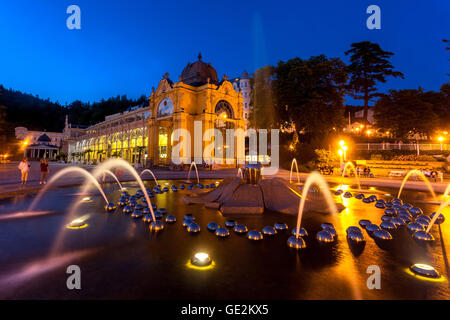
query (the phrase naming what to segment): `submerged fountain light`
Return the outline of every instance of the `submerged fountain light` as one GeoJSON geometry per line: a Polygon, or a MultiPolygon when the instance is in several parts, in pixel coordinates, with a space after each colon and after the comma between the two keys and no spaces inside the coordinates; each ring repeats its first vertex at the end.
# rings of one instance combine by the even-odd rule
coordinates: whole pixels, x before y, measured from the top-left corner
{"type": "Polygon", "coordinates": [[[71,229],[79,229],[86,228],[88,226],[84,219],[75,219],[66,226],[66,228],[71,229]]]}
{"type": "Polygon", "coordinates": [[[85,197],[83,198],[82,198],[81,202],[83,203],[92,202],[92,199],[89,197],[85,197]]]}
{"type": "Polygon", "coordinates": [[[212,260],[208,253],[200,252],[198,253],[196,253],[191,259],[192,266],[193,265],[199,267],[206,267],[211,265],[212,264],[212,260]]]}
{"type": "Polygon", "coordinates": [[[420,264],[415,264],[411,266],[410,265],[410,270],[416,275],[421,276],[427,278],[431,278],[435,279],[440,278],[440,275],[438,271],[433,267],[429,265],[425,264],[422,264],[418,263],[420,264]]]}
{"type": "Polygon", "coordinates": [[[151,222],[149,227],[150,231],[155,232],[162,231],[164,229],[164,225],[161,221],[157,220],[151,222]]]}

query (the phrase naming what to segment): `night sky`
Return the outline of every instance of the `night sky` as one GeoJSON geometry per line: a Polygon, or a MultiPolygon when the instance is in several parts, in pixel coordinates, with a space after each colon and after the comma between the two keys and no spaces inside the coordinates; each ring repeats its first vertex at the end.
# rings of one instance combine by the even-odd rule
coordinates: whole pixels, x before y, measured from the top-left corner
{"type": "Polygon", "coordinates": [[[450,51],[446,51],[441,39],[450,37],[450,0],[436,1],[363,1],[359,0],[331,1],[264,1],[132,1],[93,0],[58,1],[44,0],[38,1],[0,0],[0,85],[64,103],[79,99],[83,101],[95,101],[120,94],[135,98],[143,94],[149,95],[152,86],[156,87],[164,72],[169,72],[171,80],[177,81],[187,62],[195,62],[200,51],[204,61],[212,63],[221,78],[223,74],[232,77],[240,75],[244,69],[253,72],[259,67],[296,57],[306,58],[323,53],[330,57],[341,57],[348,62],[344,54],[352,43],[366,40],[379,43],[383,49],[395,53],[392,62],[397,69],[405,74],[405,79],[391,79],[381,90],[423,87],[427,90],[438,90],[443,83],[450,81],[446,73],[450,73],[450,51]],[[371,3],[381,7],[381,30],[367,30],[366,25],[366,9],[371,3]],[[81,7],[81,30],[70,30],[66,28],[67,8],[71,3],[81,7]]]}

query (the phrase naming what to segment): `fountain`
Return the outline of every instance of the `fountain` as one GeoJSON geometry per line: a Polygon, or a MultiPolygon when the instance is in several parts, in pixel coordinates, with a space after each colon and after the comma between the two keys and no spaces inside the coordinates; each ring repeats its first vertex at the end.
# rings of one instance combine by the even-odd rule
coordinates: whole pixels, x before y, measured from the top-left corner
{"type": "Polygon", "coordinates": [[[316,172],[312,172],[308,177],[305,183],[299,205],[298,210],[297,222],[296,233],[295,237],[298,238],[299,236],[299,232],[301,224],[302,216],[308,192],[311,186],[315,183],[319,186],[323,193],[325,197],[325,199],[332,214],[337,215],[338,211],[332,197],[330,190],[326,181],[320,173],[316,172]]]}
{"type": "Polygon", "coordinates": [[[140,174],[140,178],[141,177],[145,174],[143,173],[149,172],[152,176],[156,184],[156,185],[160,185],[159,184],[153,172],[149,169],[147,169],[143,170],[140,174]]]}
{"type": "Polygon", "coordinates": [[[298,167],[297,160],[294,158],[291,163],[290,175],[289,182],[290,183],[292,183],[292,179],[293,167],[295,163],[296,171],[297,179],[297,183],[300,184],[299,172],[298,167]]]}
{"type": "Polygon", "coordinates": [[[197,184],[200,184],[199,179],[198,170],[195,162],[193,161],[190,166],[188,174],[187,183],[191,183],[190,178],[191,171],[193,166],[194,166],[196,173],[197,180],[197,184]]]}
{"type": "Polygon", "coordinates": [[[444,209],[448,206],[450,205],[450,199],[448,200],[446,200],[446,199],[450,192],[450,185],[449,183],[443,195],[443,199],[438,210],[434,215],[430,222],[426,231],[428,233],[439,217],[444,209]]]}
{"type": "Polygon", "coordinates": [[[434,199],[436,199],[436,195],[427,177],[419,170],[412,170],[410,171],[409,171],[403,180],[397,196],[398,199],[400,199],[401,194],[404,187],[404,186],[411,175],[415,174],[420,176],[426,184],[428,188],[434,199]]]}
{"type": "MultiPolygon", "coordinates": [[[[91,183],[95,185],[102,195],[107,205],[109,203],[108,199],[100,185],[94,176],[84,169],[77,167],[70,167],[62,170],[56,173],[49,181],[44,188],[40,190],[37,196],[28,208],[28,212],[32,211],[40,200],[43,195],[50,187],[53,184],[62,177],[70,173],[78,173],[82,175],[91,183]]],[[[85,192],[81,193],[85,195],[85,192]]]]}
{"type": "Polygon", "coordinates": [[[121,191],[122,189],[123,191],[123,187],[119,180],[115,174],[109,170],[105,170],[104,173],[108,174],[113,177],[119,186],[121,191]]]}
{"type": "Polygon", "coordinates": [[[350,162],[350,161],[346,163],[343,169],[341,178],[340,185],[344,184],[343,183],[344,178],[347,168],[350,167],[353,171],[355,175],[355,178],[357,182],[358,186],[358,190],[361,190],[360,180],[359,179],[358,174],[355,167],[352,162],[350,162]]]}

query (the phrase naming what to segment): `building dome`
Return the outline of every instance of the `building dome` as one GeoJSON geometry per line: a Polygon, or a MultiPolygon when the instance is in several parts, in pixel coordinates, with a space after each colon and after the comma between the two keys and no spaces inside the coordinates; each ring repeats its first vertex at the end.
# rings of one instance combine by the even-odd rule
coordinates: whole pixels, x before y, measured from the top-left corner
{"type": "Polygon", "coordinates": [[[241,79],[250,79],[250,78],[248,73],[245,69],[241,77],[241,79]]]}
{"type": "Polygon", "coordinates": [[[218,84],[218,78],[216,70],[212,67],[210,63],[206,63],[201,60],[202,57],[200,53],[198,57],[199,60],[193,63],[189,63],[182,72],[181,77],[181,81],[189,85],[194,86],[201,86],[209,82],[214,84],[218,84]]]}
{"type": "Polygon", "coordinates": [[[51,139],[47,136],[49,135],[43,134],[36,140],[39,142],[51,142],[51,139]]]}

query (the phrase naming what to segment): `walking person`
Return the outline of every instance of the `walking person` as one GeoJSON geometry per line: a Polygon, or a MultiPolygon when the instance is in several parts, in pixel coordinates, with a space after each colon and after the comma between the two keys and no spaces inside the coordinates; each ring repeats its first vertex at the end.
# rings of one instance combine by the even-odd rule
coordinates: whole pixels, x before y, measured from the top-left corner
{"type": "Polygon", "coordinates": [[[40,183],[38,184],[44,184],[44,186],[47,182],[47,178],[49,171],[49,167],[48,169],[49,163],[48,165],[48,160],[41,160],[40,167],[40,172],[41,174],[40,179],[40,183]]]}
{"type": "Polygon", "coordinates": [[[21,183],[22,185],[26,185],[27,183],[29,173],[31,166],[31,164],[29,163],[27,158],[24,158],[20,163],[18,167],[18,168],[21,172],[21,183]]]}

